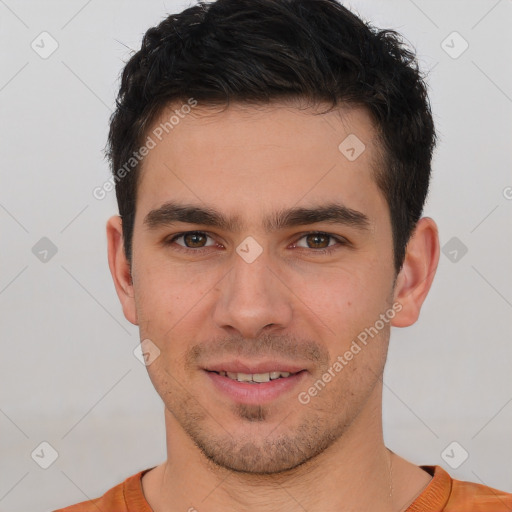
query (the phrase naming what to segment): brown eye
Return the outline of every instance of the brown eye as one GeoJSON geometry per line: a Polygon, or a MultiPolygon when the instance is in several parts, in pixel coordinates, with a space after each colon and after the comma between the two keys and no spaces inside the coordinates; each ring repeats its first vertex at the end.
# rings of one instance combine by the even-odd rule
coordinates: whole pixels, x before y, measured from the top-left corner
{"type": "Polygon", "coordinates": [[[165,241],[165,245],[173,246],[177,249],[183,250],[194,249],[199,251],[204,248],[205,250],[212,246],[216,245],[214,240],[205,232],[193,231],[178,234],[174,236],[169,240],[165,241]]]}
{"type": "Polygon", "coordinates": [[[310,249],[309,254],[325,254],[330,253],[339,249],[343,246],[349,245],[349,243],[346,239],[323,232],[311,232],[305,234],[294,244],[296,248],[305,249],[310,249]]]}
{"type": "Polygon", "coordinates": [[[197,248],[204,247],[207,239],[207,236],[203,233],[196,232],[192,232],[183,235],[183,239],[186,247],[193,248],[197,248]]]}
{"type": "Polygon", "coordinates": [[[333,238],[328,235],[320,233],[316,233],[314,234],[310,234],[305,237],[310,248],[321,249],[325,248],[329,246],[329,238],[333,238]]]}

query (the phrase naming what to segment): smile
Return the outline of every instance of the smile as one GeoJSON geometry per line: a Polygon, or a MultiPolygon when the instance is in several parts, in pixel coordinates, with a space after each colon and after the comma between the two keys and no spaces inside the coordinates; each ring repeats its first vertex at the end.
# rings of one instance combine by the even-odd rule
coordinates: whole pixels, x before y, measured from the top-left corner
{"type": "MultiPolygon", "coordinates": [[[[267,371],[263,368],[256,373],[253,369],[253,373],[234,371],[221,370],[222,366],[220,368],[205,370],[204,373],[209,379],[215,393],[219,393],[233,401],[239,403],[258,405],[268,404],[276,400],[290,396],[298,387],[303,387],[302,383],[308,373],[306,370],[294,369],[296,371],[275,370],[267,371]]],[[[231,368],[230,370],[238,369],[242,368],[231,368]]]]}
{"type": "Polygon", "coordinates": [[[282,378],[286,378],[293,374],[289,372],[274,371],[265,373],[256,373],[252,374],[221,371],[217,372],[213,372],[222,376],[227,377],[231,379],[239,382],[260,383],[264,383],[282,378]]]}

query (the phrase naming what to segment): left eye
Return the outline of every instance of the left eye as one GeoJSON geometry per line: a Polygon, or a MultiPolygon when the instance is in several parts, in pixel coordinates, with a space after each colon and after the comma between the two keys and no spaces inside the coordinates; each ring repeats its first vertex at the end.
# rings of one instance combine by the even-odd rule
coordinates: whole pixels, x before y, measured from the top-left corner
{"type": "Polygon", "coordinates": [[[316,233],[309,233],[301,237],[299,240],[306,240],[306,246],[296,244],[297,246],[312,249],[325,249],[337,244],[335,243],[332,244],[328,242],[331,241],[341,243],[343,241],[335,237],[326,233],[314,232],[316,233]]]}

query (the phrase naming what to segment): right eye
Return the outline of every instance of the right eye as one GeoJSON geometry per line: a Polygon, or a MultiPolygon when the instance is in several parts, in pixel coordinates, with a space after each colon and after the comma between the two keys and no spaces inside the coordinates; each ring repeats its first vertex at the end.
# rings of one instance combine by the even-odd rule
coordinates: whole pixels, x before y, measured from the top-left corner
{"type": "Polygon", "coordinates": [[[207,233],[200,231],[190,231],[177,234],[173,236],[165,242],[165,245],[173,245],[175,244],[181,247],[179,250],[192,251],[197,252],[208,247],[214,246],[216,244],[207,233]],[[213,241],[208,245],[207,240],[209,238],[213,241]],[[182,242],[178,242],[181,238],[182,242]]]}

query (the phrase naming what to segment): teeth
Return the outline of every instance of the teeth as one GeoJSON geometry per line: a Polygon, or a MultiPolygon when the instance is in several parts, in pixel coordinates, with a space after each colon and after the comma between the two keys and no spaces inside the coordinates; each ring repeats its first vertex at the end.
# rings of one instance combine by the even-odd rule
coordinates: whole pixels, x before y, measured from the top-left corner
{"type": "Polygon", "coordinates": [[[228,377],[234,380],[241,382],[246,382],[263,383],[280,378],[284,378],[288,377],[292,374],[288,372],[280,372],[276,371],[265,373],[254,374],[236,373],[231,372],[219,371],[219,375],[228,377]]]}
{"type": "Polygon", "coordinates": [[[270,374],[268,373],[264,373],[266,374],[253,374],[252,376],[252,380],[255,382],[260,382],[258,383],[265,382],[269,382],[270,380],[270,374]]]}

